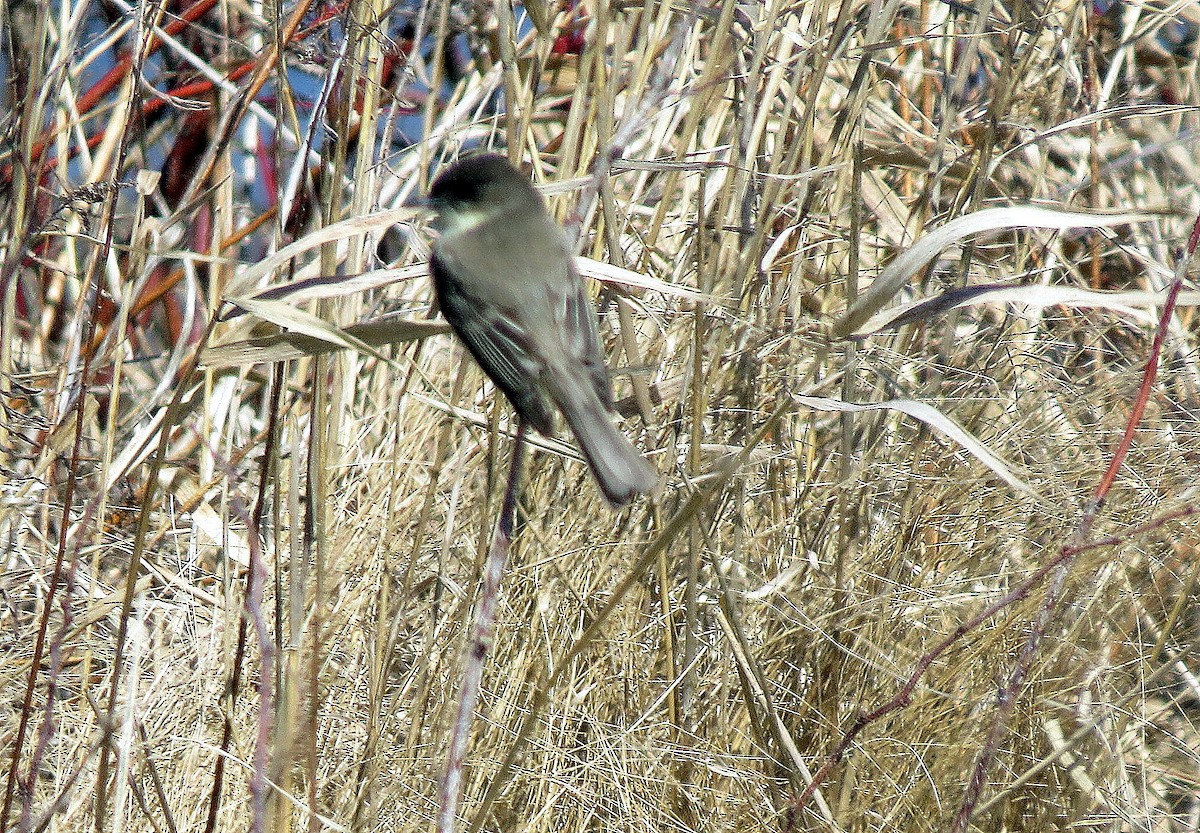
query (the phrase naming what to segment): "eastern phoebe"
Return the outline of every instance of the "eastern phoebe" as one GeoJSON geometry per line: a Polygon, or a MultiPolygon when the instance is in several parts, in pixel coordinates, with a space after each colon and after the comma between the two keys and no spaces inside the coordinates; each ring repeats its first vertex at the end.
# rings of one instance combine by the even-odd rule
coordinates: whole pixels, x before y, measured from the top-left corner
{"type": "Polygon", "coordinates": [[[428,203],[439,214],[435,225],[442,234],[433,247],[431,270],[441,312],[490,378],[503,391],[522,420],[546,435],[553,435],[555,408],[564,415],[605,497],[617,508],[657,486],[657,471],[612,423],[613,396],[609,375],[600,349],[595,313],[573,264],[565,234],[546,211],[543,200],[527,177],[498,155],[477,155],[460,160],[443,171],[432,184],[428,203]]]}

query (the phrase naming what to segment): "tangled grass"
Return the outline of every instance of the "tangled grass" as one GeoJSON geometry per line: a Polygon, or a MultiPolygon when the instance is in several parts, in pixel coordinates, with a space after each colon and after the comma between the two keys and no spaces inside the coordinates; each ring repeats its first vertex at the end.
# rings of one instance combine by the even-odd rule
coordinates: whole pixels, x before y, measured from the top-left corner
{"type": "Polygon", "coordinates": [[[547,187],[552,210],[580,236],[584,273],[604,279],[598,298],[624,425],[663,474],[660,494],[613,515],[567,442],[535,437],[467,757],[460,827],[481,830],[1197,830],[1200,810],[1196,485],[1199,460],[1196,292],[1162,316],[1167,289],[1188,271],[1197,198],[1197,58],[1191,7],[925,3],[591,4],[551,9],[546,31],[517,28],[510,5],[428,3],[411,17],[424,56],[396,62],[399,9],[361,0],[323,10],[236,5],[40,6],[8,0],[0,12],[10,89],[2,150],[2,453],[4,830],[427,830],[436,815],[475,596],[503,490],[513,427],[507,407],[429,313],[425,234],[407,203],[440,161],[476,144],[504,148],[547,187]],[[998,206],[1017,210],[935,248],[888,292],[869,292],[885,268],[936,230],[998,206]],[[891,326],[865,322],[915,299],[933,300],[891,326]],[[1037,210],[1095,215],[1047,228],[1037,210]],[[397,112],[421,126],[403,150],[397,112]],[[178,19],[174,40],[153,45],[152,32],[178,19]]]}

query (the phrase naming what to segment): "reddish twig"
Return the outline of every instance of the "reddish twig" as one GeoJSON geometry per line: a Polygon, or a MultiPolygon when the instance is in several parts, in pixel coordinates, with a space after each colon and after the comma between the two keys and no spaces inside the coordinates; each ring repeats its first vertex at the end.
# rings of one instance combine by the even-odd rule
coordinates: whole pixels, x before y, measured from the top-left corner
{"type": "Polygon", "coordinates": [[[795,829],[794,819],[842,760],[850,746],[867,726],[910,703],[916,687],[932,663],[954,644],[989,619],[1024,598],[1051,573],[1055,572],[1050,589],[1031,626],[1030,633],[1011,675],[998,694],[1000,708],[972,774],[952,830],[958,833],[964,830],[976,805],[1002,729],[1007,725],[1007,718],[1058,603],[1069,563],[1078,555],[1089,550],[1116,545],[1132,537],[1158,528],[1171,521],[1200,514],[1200,508],[1190,507],[1172,512],[1119,534],[1091,541],[1087,540],[1099,512],[1129,451],[1134,433],[1141,422],[1157,372],[1162,350],[1187,268],[1200,244],[1200,220],[1198,216],[1190,236],[1186,255],[1177,267],[1175,279],[1168,292],[1139,390],[1124,433],[1105,472],[1087,504],[1071,543],[1063,546],[1055,558],[1035,571],[1008,593],[960,626],[928,652],[922,656],[895,696],[870,711],[860,713],[816,772],[805,789],[792,803],[788,811],[791,819],[784,829],[795,829]]]}
{"type": "MultiPolygon", "coordinates": [[[[90,88],[77,99],[75,109],[81,116],[88,113],[107,95],[115,89],[129,73],[136,62],[153,54],[163,43],[162,39],[152,34],[143,48],[140,56],[128,53],[120,57],[112,68],[90,88]]],[[[215,6],[218,0],[198,0],[177,18],[161,28],[168,35],[175,35],[215,6]]],[[[57,123],[48,128],[33,146],[30,159],[38,159],[54,140],[61,127],[57,123]]],[[[0,182],[7,182],[12,177],[12,162],[0,169],[0,182]]],[[[103,140],[104,132],[102,131],[88,141],[88,147],[93,147],[103,140]]],[[[44,170],[52,169],[58,164],[56,159],[46,163],[44,170]]],[[[166,101],[156,100],[146,104],[156,103],[155,110],[164,105],[166,101]]],[[[144,113],[153,112],[149,108],[144,113]]]]}
{"type": "MultiPolygon", "coordinates": [[[[997,753],[1001,737],[1005,734],[1019,694],[1024,685],[1046,631],[1061,600],[1071,558],[1063,558],[1052,578],[1045,597],[1031,624],[1029,633],[1008,678],[997,692],[997,710],[965,789],[960,806],[950,833],[965,833],[979,800],[988,772],[997,753]]],[[[1084,509],[1072,540],[1076,545],[1086,540],[1128,454],[1135,433],[1141,424],[1157,374],[1162,351],[1185,275],[1200,236],[1200,217],[1196,219],[1185,256],[1178,262],[1174,280],[1169,288],[1144,370],[1141,384],[1123,434],[1101,479],[1084,509]]]]}
{"type": "MultiPolygon", "coordinates": [[[[32,706],[32,697],[43,655],[51,610],[59,584],[64,578],[64,562],[67,555],[72,506],[79,481],[88,384],[92,374],[92,355],[85,353],[82,357],[71,402],[74,432],[67,481],[64,487],[54,569],[37,635],[24,696],[17,735],[13,747],[3,803],[0,807],[0,830],[7,830],[12,801],[18,777],[19,761],[32,706]]],[[[102,227],[106,230],[102,243],[94,252],[81,285],[87,289],[80,299],[79,313],[83,322],[81,344],[86,344],[93,334],[96,317],[95,313],[102,286],[102,267],[112,250],[114,230],[112,220],[116,204],[116,189],[106,194],[103,208],[102,227]]],[[[115,169],[120,170],[128,148],[129,136],[127,129],[119,140],[115,169]]],[[[69,569],[70,580],[63,592],[72,588],[78,552],[75,548],[69,569]]],[[[49,686],[53,689],[57,672],[52,666],[49,686]]],[[[47,706],[46,721],[52,720],[51,704],[47,706]]],[[[30,770],[30,779],[37,778],[37,771],[30,770]]],[[[29,823],[29,816],[23,812],[23,823],[29,823]]],[[[46,732],[52,732],[52,726],[47,723],[46,732]]],[[[70,597],[63,602],[69,609],[70,597]]],[[[34,765],[41,756],[35,753],[34,765]]],[[[122,629],[127,625],[123,618],[122,629]]]]}

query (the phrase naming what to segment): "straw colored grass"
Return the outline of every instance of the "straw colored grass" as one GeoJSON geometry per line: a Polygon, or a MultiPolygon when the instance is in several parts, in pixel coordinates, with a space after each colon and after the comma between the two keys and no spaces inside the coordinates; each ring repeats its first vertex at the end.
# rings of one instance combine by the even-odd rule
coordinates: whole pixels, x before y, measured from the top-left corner
{"type": "MultiPolygon", "coordinates": [[[[475,142],[506,149],[548,187],[551,210],[581,237],[580,254],[643,275],[642,289],[605,285],[597,293],[624,426],[662,473],[661,494],[614,515],[567,442],[534,437],[468,753],[459,828],[491,831],[954,830],[1018,831],[1198,829],[1200,762],[1195,484],[1200,470],[1196,297],[1185,292],[1170,319],[1143,415],[1133,408],[1153,352],[1161,305],[973,303],[848,341],[836,327],[884,266],[933,228],[992,206],[1142,213],[1139,221],[1062,230],[1011,226],[957,240],[879,307],[998,282],[1156,293],[1171,284],[1199,208],[1196,45],[1167,55],[1154,33],[1190,9],[1122,6],[1103,19],[1082,6],[883,4],[583,5],[587,36],[580,55],[550,50],[569,18],[517,40],[506,11],[431,3],[417,22],[432,34],[465,26],[476,61],[446,102],[414,94],[420,73],[446,71],[439,59],[384,80],[384,4],[353,0],[325,40],[306,33],[315,16],[256,22],[249,7],[224,4],[181,36],[218,77],[250,61],[216,102],[177,202],[151,178],[190,112],[169,104],[151,125],[140,119],[148,91],[125,77],[97,106],[79,67],[109,50],[54,9],[7,1],[0,10],[7,70],[19,80],[0,109],[2,336],[0,663],[5,829],[70,831],[431,830],[480,575],[501,503],[514,427],[511,411],[449,335],[398,326],[395,345],[351,326],[390,313],[423,322],[432,290],[400,269],[423,262],[429,241],[419,220],[377,245],[435,164],[475,142]],[[310,205],[297,256],[267,275],[248,271],[291,240],[273,214],[255,229],[247,182],[264,177],[245,124],[286,128],[273,201],[310,205]],[[343,48],[344,75],[315,106],[337,138],[293,164],[311,109],[272,55],[299,24],[285,61],[317,56],[318,82],[343,48]],[[395,100],[419,102],[426,139],[410,150],[372,154],[395,100]],[[159,263],[177,270],[177,310],[138,305],[159,263]],[[800,396],[836,403],[924,402],[944,421],[918,420],[901,406],[852,413],[807,406],[800,396]],[[300,333],[282,365],[249,362],[280,325],[300,333]],[[946,639],[1057,557],[1060,565],[955,639],[946,639]],[[367,288],[295,281],[388,268],[367,288]],[[47,159],[62,160],[107,119],[105,141],[39,178],[47,159]],[[1111,489],[1100,484],[1131,418],[1137,429],[1111,489]],[[858,725],[843,754],[829,759],[860,716],[892,701],[893,710],[858,725]],[[270,81],[261,111],[236,90],[270,81]],[[496,92],[513,104],[507,116],[486,115],[496,92]],[[214,231],[202,246],[192,234],[204,216],[214,231]],[[222,298],[249,299],[240,316],[222,298]]],[[[122,46],[146,45],[156,9],[145,5],[122,46]]],[[[162,92],[192,76],[163,80],[148,48],[141,68],[162,92]]]]}

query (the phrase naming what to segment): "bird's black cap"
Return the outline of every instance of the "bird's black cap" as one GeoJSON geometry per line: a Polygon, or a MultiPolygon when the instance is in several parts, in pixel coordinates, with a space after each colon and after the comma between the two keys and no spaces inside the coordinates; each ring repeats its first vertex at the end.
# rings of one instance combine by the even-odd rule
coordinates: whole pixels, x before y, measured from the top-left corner
{"type": "Polygon", "coordinates": [[[435,207],[458,207],[500,206],[515,200],[533,198],[538,205],[542,204],[541,198],[528,178],[501,156],[494,154],[480,154],[461,159],[441,172],[431,185],[428,201],[435,207]]]}

